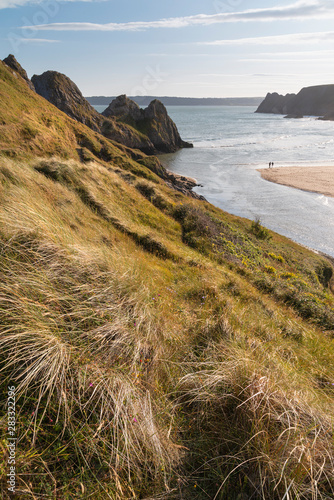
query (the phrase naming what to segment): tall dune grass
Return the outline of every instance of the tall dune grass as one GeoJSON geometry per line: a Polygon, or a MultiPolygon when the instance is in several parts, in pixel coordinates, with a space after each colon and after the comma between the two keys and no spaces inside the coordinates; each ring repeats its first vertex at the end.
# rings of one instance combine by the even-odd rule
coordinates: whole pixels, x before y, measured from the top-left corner
{"type": "MultiPolygon", "coordinates": [[[[110,166],[52,159],[28,163],[0,160],[0,362],[1,388],[4,394],[8,385],[17,386],[18,452],[18,498],[46,498],[64,500],[75,498],[118,499],[218,499],[222,500],[259,499],[329,499],[333,497],[333,420],[334,349],[331,334],[332,294],[330,290],[331,268],[323,259],[278,236],[262,240],[251,232],[251,223],[228,216],[208,204],[182,197],[158,182],[150,184],[131,176],[121,176],[110,166]],[[140,243],[144,234],[163,244],[175,258],[167,258],[140,243]],[[312,315],[307,317],[298,306],[313,303],[312,315]],[[36,165],[53,172],[55,179],[36,170],[36,165]],[[287,289],[296,301],[285,300],[287,289]],[[326,324],[321,320],[326,311],[326,324]]],[[[0,470],[4,490],[6,469],[6,444],[0,443],[5,459],[0,470]]],[[[0,424],[5,435],[6,421],[4,404],[0,424]]]]}
{"type": "MultiPolygon", "coordinates": [[[[41,430],[46,424],[58,445],[57,452],[59,458],[66,456],[69,472],[81,463],[85,467],[112,474],[116,494],[132,490],[131,484],[139,484],[143,476],[153,479],[163,469],[167,472],[179,454],[167,437],[169,422],[166,401],[161,400],[159,408],[157,396],[152,399],[148,373],[141,372],[141,358],[153,355],[149,335],[153,322],[134,298],[126,294],[115,276],[110,273],[99,271],[98,267],[73,264],[56,245],[46,244],[27,234],[22,234],[2,242],[1,269],[2,292],[0,298],[2,321],[0,344],[2,377],[17,387],[17,399],[21,401],[20,417],[24,418],[25,426],[20,428],[21,432],[41,456],[50,457],[45,447],[45,431],[41,430]],[[60,446],[61,438],[66,438],[65,446],[60,446]],[[122,480],[118,471],[122,471],[122,480]]],[[[55,463],[49,470],[54,476],[60,464],[55,463]]],[[[35,460],[24,462],[25,469],[29,468],[35,460]]]]}

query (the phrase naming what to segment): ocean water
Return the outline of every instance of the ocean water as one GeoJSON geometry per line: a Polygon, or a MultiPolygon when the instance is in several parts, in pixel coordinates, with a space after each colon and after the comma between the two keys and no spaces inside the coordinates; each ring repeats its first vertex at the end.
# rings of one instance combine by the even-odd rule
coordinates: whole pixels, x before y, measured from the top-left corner
{"type": "Polygon", "coordinates": [[[195,178],[203,186],[194,189],[213,204],[230,213],[250,219],[260,218],[263,225],[308,247],[328,254],[334,257],[334,198],[302,191],[268,182],[262,179],[257,169],[268,167],[269,162],[274,161],[275,167],[294,166],[310,166],[321,165],[332,166],[334,176],[334,122],[324,122],[311,117],[300,119],[285,119],[281,116],[254,113],[254,107],[199,107],[168,107],[168,112],[176,124],[183,139],[194,143],[194,149],[185,149],[173,154],[160,156],[162,163],[171,171],[195,178]]]}
{"type": "Polygon", "coordinates": [[[101,113],[109,106],[105,105],[94,105],[93,108],[100,113],[101,113]]]}

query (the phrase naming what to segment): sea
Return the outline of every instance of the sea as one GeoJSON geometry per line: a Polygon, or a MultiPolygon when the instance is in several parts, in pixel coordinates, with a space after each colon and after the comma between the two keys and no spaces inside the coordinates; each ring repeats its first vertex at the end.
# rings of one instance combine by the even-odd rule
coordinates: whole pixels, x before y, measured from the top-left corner
{"type": "Polygon", "coordinates": [[[176,124],[182,138],[194,144],[194,149],[185,149],[173,154],[161,155],[160,159],[165,167],[176,173],[195,178],[200,185],[194,189],[211,203],[228,212],[251,220],[260,219],[261,224],[303,245],[334,257],[334,199],[317,193],[307,192],[269,182],[261,178],[259,169],[267,168],[270,162],[274,162],[274,167],[295,166],[332,166],[334,176],[334,122],[322,121],[310,116],[300,119],[285,119],[282,115],[258,114],[252,106],[168,106],[168,113],[176,124]]]}

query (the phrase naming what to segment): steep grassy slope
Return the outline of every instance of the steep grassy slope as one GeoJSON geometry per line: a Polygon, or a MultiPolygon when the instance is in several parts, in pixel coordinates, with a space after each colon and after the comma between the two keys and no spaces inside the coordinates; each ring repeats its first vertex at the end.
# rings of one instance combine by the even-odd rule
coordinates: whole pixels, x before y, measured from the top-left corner
{"type": "Polygon", "coordinates": [[[14,158],[56,155],[61,158],[71,158],[86,161],[97,159],[119,161],[124,163],[124,151],[126,157],[145,158],[144,154],[139,151],[134,152],[92,130],[66,115],[30,89],[24,80],[0,61],[0,97],[2,105],[0,111],[0,151],[3,156],[14,158]]]}
{"type": "MultiPolygon", "coordinates": [[[[0,97],[9,96],[7,107],[1,106],[2,125],[0,167],[0,224],[1,322],[0,349],[2,401],[12,385],[16,386],[17,436],[17,498],[172,499],[233,499],[333,498],[333,462],[334,372],[332,268],[327,260],[262,227],[260,223],[243,220],[173,190],[143,164],[155,161],[130,154],[70,119],[24,89],[1,65],[0,97]],[[78,154],[78,136],[94,144],[85,158],[78,154]],[[34,137],[22,137],[24,125],[38,130],[34,137]],[[43,116],[54,120],[49,128],[43,123],[43,116]],[[107,147],[111,157],[102,157],[102,149],[107,147]]],[[[2,449],[1,492],[5,499],[8,464],[6,405],[1,406],[2,449]]]]}

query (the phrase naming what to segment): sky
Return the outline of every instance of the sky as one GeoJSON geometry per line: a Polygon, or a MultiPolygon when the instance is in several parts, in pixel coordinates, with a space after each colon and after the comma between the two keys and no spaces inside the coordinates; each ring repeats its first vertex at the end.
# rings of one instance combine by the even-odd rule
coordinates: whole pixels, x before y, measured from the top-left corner
{"type": "Polygon", "coordinates": [[[234,97],[265,96],[267,92],[289,93],[298,91],[305,86],[334,83],[334,0],[115,0],[0,0],[0,59],[4,59],[9,53],[13,54],[31,77],[49,70],[55,70],[65,74],[75,82],[85,96],[99,95],[112,96],[121,94],[138,95],[205,97],[234,97]]]}

